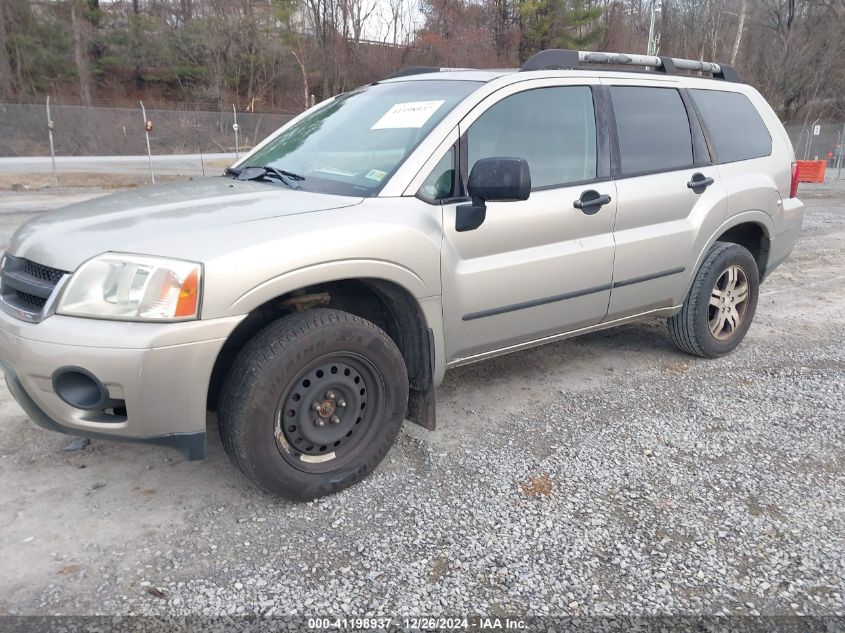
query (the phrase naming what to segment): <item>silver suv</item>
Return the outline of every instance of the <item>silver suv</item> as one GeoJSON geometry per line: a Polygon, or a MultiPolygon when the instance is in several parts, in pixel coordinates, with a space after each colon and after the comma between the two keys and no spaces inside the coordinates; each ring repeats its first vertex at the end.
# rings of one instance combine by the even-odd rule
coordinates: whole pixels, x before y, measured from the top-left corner
{"type": "Polygon", "coordinates": [[[550,50],[532,57],[519,71],[412,69],[321,103],[277,131],[221,176],[111,195],[36,218],[16,231],[1,265],[0,355],[10,390],[34,422],[48,429],[90,437],[152,443],[180,448],[192,459],[204,457],[207,410],[216,410],[223,446],[236,465],[261,488],[293,499],[309,499],[345,488],[369,474],[389,451],[405,418],[432,430],[435,424],[435,390],[448,368],[646,317],[667,317],[671,336],[685,352],[712,359],[738,346],[753,320],[760,282],[788,256],[799,235],[803,216],[791,143],[771,107],[728,66],[680,59],[550,50]]]}

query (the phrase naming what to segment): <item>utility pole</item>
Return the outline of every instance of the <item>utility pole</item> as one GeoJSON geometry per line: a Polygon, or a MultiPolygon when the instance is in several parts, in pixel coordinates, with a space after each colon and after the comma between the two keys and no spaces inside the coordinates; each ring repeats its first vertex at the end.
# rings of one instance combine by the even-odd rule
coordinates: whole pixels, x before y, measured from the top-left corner
{"type": "Polygon", "coordinates": [[[659,36],[655,36],[656,18],[657,10],[659,7],[659,0],[652,0],[647,50],[647,55],[654,56],[658,55],[659,43],[659,36]]]}

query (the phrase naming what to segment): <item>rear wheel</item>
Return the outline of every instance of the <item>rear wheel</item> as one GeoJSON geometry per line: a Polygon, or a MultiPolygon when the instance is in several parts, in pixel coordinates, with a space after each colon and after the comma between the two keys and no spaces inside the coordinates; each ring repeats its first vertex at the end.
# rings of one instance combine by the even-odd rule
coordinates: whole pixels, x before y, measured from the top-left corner
{"type": "Polygon", "coordinates": [[[377,466],[394,442],[403,421],[408,399],[408,380],[404,360],[392,340],[373,323],[338,310],[320,309],[284,317],[269,325],[251,340],[239,355],[224,386],[219,411],[220,432],[226,452],[243,473],[267,492],[303,501],[335,492],[360,480],[377,466]]]}
{"type": "Polygon", "coordinates": [[[734,243],[718,242],[709,250],[697,274],[681,311],[668,320],[669,330],[679,348],[691,354],[712,358],[726,354],[734,349],[743,339],[749,328],[756,309],[759,287],[759,274],[754,256],[745,248],[734,243]]]}

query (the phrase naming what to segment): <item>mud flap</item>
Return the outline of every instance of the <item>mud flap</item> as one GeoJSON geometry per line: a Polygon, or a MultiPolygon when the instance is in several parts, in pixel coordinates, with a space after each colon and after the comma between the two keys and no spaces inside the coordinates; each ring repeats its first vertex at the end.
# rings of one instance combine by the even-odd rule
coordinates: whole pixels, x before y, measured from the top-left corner
{"type": "Polygon", "coordinates": [[[407,419],[429,430],[436,430],[436,407],[435,388],[433,383],[434,367],[434,338],[432,329],[425,329],[421,338],[423,348],[416,374],[410,385],[407,413],[407,419]]]}

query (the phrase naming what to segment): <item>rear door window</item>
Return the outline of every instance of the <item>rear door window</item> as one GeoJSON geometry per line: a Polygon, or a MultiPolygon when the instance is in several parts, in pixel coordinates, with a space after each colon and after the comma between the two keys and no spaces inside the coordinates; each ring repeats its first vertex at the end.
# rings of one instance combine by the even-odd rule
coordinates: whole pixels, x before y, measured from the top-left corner
{"type": "Polygon", "coordinates": [[[689,121],[683,101],[678,91],[673,88],[630,86],[611,86],[610,91],[617,125],[622,175],[626,176],[685,168],[693,165],[693,149],[689,121]]]}
{"type": "Polygon", "coordinates": [[[769,131],[756,109],[746,96],[740,93],[714,90],[690,89],[689,93],[712,142],[716,162],[726,163],[767,156],[772,153],[772,141],[769,131]]]}

